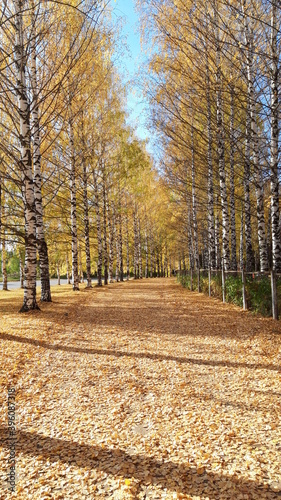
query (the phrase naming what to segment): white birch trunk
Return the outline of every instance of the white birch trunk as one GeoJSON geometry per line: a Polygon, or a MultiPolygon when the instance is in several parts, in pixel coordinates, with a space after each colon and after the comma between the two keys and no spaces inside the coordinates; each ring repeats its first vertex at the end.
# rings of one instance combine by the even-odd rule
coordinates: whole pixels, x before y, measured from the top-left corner
{"type": "Polygon", "coordinates": [[[23,23],[22,12],[24,8],[24,2],[21,0],[14,0],[15,12],[15,55],[16,77],[16,91],[18,99],[19,121],[19,129],[20,133],[19,137],[20,147],[20,168],[22,173],[23,183],[24,208],[25,216],[25,280],[23,305],[20,312],[25,312],[35,309],[39,309],[36,299],[36,213],[31,154],[30,108],[27,95],[26,74],[26,57],[23,36],[23,23]]]}
{"type": "Polygon", "coordinates": [[[21,251],[20,254],[19,258],[20,262],[20,288],[23,289],[24,289],[24,260],[21,254],[21,251]]]}
{"type": "Polygon", "coordinates": [[[4,194],[2,197],[2,180],[0,176],[0,238],[2,245],[2,281],[3,279],[2,289],[5,291],[9,290],[8,289],[7,273],[6,264],[6,244],[5,231],[5,227],[3,227],[3,220],[5,220],[5,201],[4,194]]]}
{"type": "Polygon", "coordinates": [[[118,235],[117,218],[114,209],[114,217],[113,221],[114,225],[114,230],[116,249],[116,261],[115,278],[116,282],[119,282],[120,278],[120,269],[119,248],[118,235]]]}
{"type": "Polygon", "coordinates": [[[106,200],[107,208],[108,229],[109,235],[109,258],[108,277],[109,283],[113,283],[114,282],[113,275],[113,271],[114,251],[114,231],[113,224],[111,216],[111,214],[109,214],[109,205],[108,200],[106,200]]]}
{"type": "Polygon", "coordinates": [[[41,144],[39,116],[38,91],[37,72],[37,47],[38,39],[36,31],[36,14],[33,0],[32,1],[32,23],[31,46],[31,72],[32,104],[31,108],[33,140],[33,155],[34,177],[34,191],[36,214],[36,230],[37,246],[39,257],[39,261],[41,285],[41,301],[46,302],[51,302],[51,295],[49,271],[49,265],[48,250],[44,232],[43,213],[42,190],[41,156],[40,148],[41,144]]]}
{"type": "Polygon", "coordinates": [[[133,222],[134,228],[133,226],[134,232],[134,279],[138,279],[139,275],[139,260],[138,255],[139,257],[138,246],[138,228],[137,221],[136,208],[135,206],[134,214],[134,218],[133,222]]]}
{"type": "Polygon", "coordinates": [[[240,235],[240,247],[239,252],[240,268],[241,272],[244,268],[244,229],[243,210],[243,206],[241,209],[241,216],[240,235]]]}
{"type": "Polygon", "coordinates": [[[246,120],[245,160],[244,163],[244,213],[245,223],[246,265],[245,267],[248,272],[254,271],[254,255],[252,247],[252,235],[251,216],[250,193],[250,184],[251,162],[253,132],[252,127],[252,121],[254,98],[254,92],[252,68],[253,64],[253,33],[252,28],[249,28],[248,17],[245,11],[246,0],[242,0],[242,9],[244,24],[244,34],[246,50],[247,78],[247,97],[246,120]]]}
{"type": "Polygon", "coordinates": [[[86,159],[85,154],[86,156],[86,144],[84,126],[84,114],[82,110],[82,121],[81,125],[82,129],[82,149],[83,147],[82,156],[83,180],[83,207],[84,229],[84,238],[85,244],[86,264],[87,288],[92,288],[91,273],[91,262],[90,241],[89,218],[88,190],[88,175],[86,159]]]}
{"type": "Polygon", "coordinates": [[[153,277],[156,277],[156,251],[155,240],[153,243],[153,277]]]}
{"type": "Polygon", "coordinates": [[[119,193],[119,205],[118,222],[119,230],[117,238],[118,238],[118,251],[119,255],[120,275],[120,281],[123,282],[124,280],[124,276],[123,257],[123,246],[122,227],[122,212],[121,199],[120,190],[119,193]]]}
{"type": "Polygon", "coordinates": [[[160,258],[160,268],[161,276],[162,278],[164,274],[163,259],[162,247],[161,245],[160,258]]]}
{"type": "Polygon", "coordinates": [[[229,230],[229,219],[227,195],[225,167],[225,149],[223,125],[223,111],[222,88],[221,59],[221,47],[219,23],[219,19],[217,7],[217,0],[215,3],[215,9],[216,55],[216,73],[217,95],[217,146],[219,170],[220,190],[222,213],[222,241],[223,259],[225,270],[229,270],[230,268],[229,230]]]}
{"type": "Polygon", "coordinates": [[[150,269],[150,278],[154,277],[153,276],[153,242],[151,228],[149,231],[149,239],[150,257],[150,261],[149,265],[150,269]]]}
{"type": "Polygon", "coordinates": [[[62,284],[60,282],[60,264],[61,263],[57,262],[57,285],[58,285],[62,284]]]}
{"type": "Polygon", "coordinates": [[[87,288],[92,288],[91,273],[91,260],[90,245],[89,222],[89,217],[88,194],[88,176],[86,163],[85,158],[83,153],[82,165],[83,163],[83,197],[84,219],[84,234],[85,244],[86,264],[87,284],[87,288]]]}
{"type": "Polygon", "coordinates": [[[125,218],[126,230],[126,267],[127,265],[126,279],[129,280],[130,274],[130,262],[129,243],[129,225],[127,207],[127,198],[126,200],[126,208],[125,206],[126,214],[125,218]]]}
{"type": "Polygon", "coordinates": [[[139,269],[139,278],[142,279],[142,248],[141,233],[140,220],[138,217],[138,251],[139,269]]]}
{"type": "Polygon", "coordinates": [[[272,0],[271,15],[271,110],[271,145],[270,149],[271,157],[271,221],[272,243],[272,267],[277,273],[281,272],[281,247],[279,225],[279,188],[278,165],[278,150],[279,128],[279,77],[278,58],[277,35],[277,4],[276,0],[272,0]]]}
{"type": "Polygon", "coordinates": [[[107,235],[107,193],[106,184],[105,167],[105,163],[103,162],[102,170],[103,176],[102,182],[103,196],[103,246],[104,268],[104,285],[108,285],[108,256],[107,235]]]}
{"type": "Polygon", "coordinates": [[[164,277],[168,277],[168,261],[167,248],[167,244],[165,244],[164,263],[164,277]]]}
{"type": "Polygon", "coordinates": [[[75,157],[74,144],[73,125],[71,113],[72,113],[71,108],[69,110],[70,114],[69,123],[69,136],[71,156],[70,188],[71,194],[71,225],[72,247],[72,286],[74,291],[79,289],[79,283],[78,260],[78,250],[77,227],[77,207],[76,184],[76,170],[75,157]]]}
{"type": "Polygon", "coordinates": [[[215,229],[214,206],[214,200],[213,177],[213,171],[212,148],[213,141],[212,130],[211,101],[210,88],[210,76],[208,56],[206,50],[206,73],[207,77],[206,86],[207,108],[207,123],[208,145],[207,162],[208,160],[208,244],[209,262],[209,266],[213,269],[217,268],[216,267],[215,236],[215,229]]]}
{"type": "Polygon", "coordinates": [[[5,229],[3,229],[2,232],[2,274],[3,284],[2,289],[7,292],[8,288],[7,269],[6,266],[6,244],[5,233],[5,229]]]}
{"type": "Polygon", "coordinates": [[[161,277],[160,276],[160,258],[159,253],[159,249],[157,246],[157,278],[161,277]]]}
{"type": "Polygon", "coordinates": [[[235,151],[234,125],[234,89],[232,85],[230,90],[231,98],[231,104],[230,127],[230,171],[229,175],[230,189],[230,199],[229,197],[230,205],[230,218],[231,240],[231,270],[237,271],[236,239],[236,232],[235,209],[235,175],[234,171],[235,151]]]}
{"type": "Polygon", "coordinates": [[[84,283],[83,265],[82,260],[82,254],[81,245],[80,241],[78,241],[78,245],[79,261],[79,281],[80,283],[84,283]]]}
{"type": "MultiPolygon", "coordinates": [[[[187,233],[188,241],[189,255],[189,259],[190,269],[194,270],[195,265],[194,258],[194,252],[193,237],[193,233],[191,227],[191,219],[190,210],[188,207],[188,215],[187,213],[188,222],[187,233]]],[[[180,261],[180,257],[179,260],[180,265],[181,265],[180,261]]]]}
{"type": "Polygon", "coordinates": [[[71,284],[71,278],[70,269],[69,262],[68,253],[66,253],[66,262],[67,278],[67,284],[71,284]]]}
{"type": "Polygon", "coordinates": [[[196,268],[199,269],[199,260],[198,239],[198,235],[197,212],[197,200],[196,196],[195,177],[195,161],[194,138],[194,128],[192,125],[191,132],[191,144],[192,152],[191,150],[192,156],[191,168],[192,170],[192,208],[193,230],[194,252],[194,257],[196,265],[196,268]]]}
{"type": "Polygon", "coordinates": [[[269,270],[269,266],[267,250],[267,244],[265,227],[264,206],[264,195],[262,174],[261,169],[257,167],[255,174],[255,185],[257,208],[258,234],[259,249],[260,271],[265,272],[269,270]]]}
{"type": "Polygon", "coordinates": [[[221,267],[221,260],[220,241],[220,223],[219,216],[217,213],[215,220],[215,240],[216,258],[216,269],[220,269],[221,267]]]}
{"type": "Polygon", "coordinates": [[[75,156],[74,133],[73,117],[72,104],[72,92],[70,80],[68,77],[68,134],[69,138],[70,160],[70,182],[71,204],[71,225],[72,257],[72,287],[74,291],[79,291],[79,280],[78,257],[78,249],[77,226],[77,200],[76,177],[76,161],[75,156]]]}
{"type": "Polygon", "coordinates": [[[145,234],[145,278],[148,278],[149,268],[149,258],[148,241],[148,236],[147,229],[146,227],[145,234]]]}
{"type": "Polygon", "coordinates": [[[97,179],[96,173],[94,169],[93,170],[94,192],[95,202],[94,200],[95,205],[96,217],[97,235],[98,245],[98,259],[97,270],[98,286],[102,286],[102,267],[103,247],[102,240],[101,225],[100,210],[99,201],[99,197],[97,179]]]}
{"type": "Polygon", "coordinates": [[[267,256],[270,269],[271,267],[272,269],[272,245],[271,226],[271,208],[269,205],[268,210],[267,229],[267,256]]]}

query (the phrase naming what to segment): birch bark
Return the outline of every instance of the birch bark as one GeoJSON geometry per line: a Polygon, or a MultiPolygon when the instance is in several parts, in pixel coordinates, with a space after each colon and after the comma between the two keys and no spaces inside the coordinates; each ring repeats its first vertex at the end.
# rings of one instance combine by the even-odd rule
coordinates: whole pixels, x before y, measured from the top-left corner
{"type": "Polygon", "coordinates": [[[139,270],[139,278],[142,279],[142,246],[141,233],[140,220],[138,217],[138,252],[139,270]]]}
{"type": "Polygon", "coordinates": [[[124,276],[123,257],[123,247],[122,228],[122,211],[121,200],[120,191],[119,194],[119,205],[118,222],[119,232],[117,237],[118,239],[118,251],[119,255],[120,273],[120,281],[123,282],[124,280],[124,276]]]}
{"type": "Polygon", "coordinates": [[[60,264],[58,260],[57,265],[57,285],[58,285],[62,284],[60,282],[60,264]]]}
{"type": "Polygon", "coordinates": [[[105,162],[103,162],[102,172],[103,176],[102,182],[103,196],[103,244],[104,266],[104,284],[107,285],[108,283],[108,255],[107,234],[107,190],[106,183],[105,166],[105,162]]]}
{"type": "Polygon", "coordinates": [[[157,248],[157,278],[161,277],[160,276],[160,259],[159,252],[159,248],[157,248]]]}
{"type": "Polygon", "coordinates": [[[86,163],[84,155],[83,156],[83,197],[84,219],[84,234],[85,244],[86,264],[87,284],[87,288],[92,288],[91,275],[91,261],[90,244],[89,221],[89,216],[88,193],[88,175],[86,163]]]}
{"type": "Polygon", "coordinates": [[[150,278],[154,277],[153,276],[153,252],[154,254],[153,247],[153,242],[151,228],[149,230],[149,238],[150,256],[150,260],[149,264],[150,270],[149,275],[150,273],[150,278]]]}
{"type": "Polygon", "coordinates": [[[214,201],[213,176],[212,144],[213,143],[212,128],[211,104],[210,83],[210,75],[208,55],[206,49],[206,86],[207,108],[207,123],[208,145],[207,162],[208,160],[208,241],[209,263],[211,269],[215,269],[216,267],[215,235],[214,201]]]}
{"type": "Polygon", "coordinates": [[[241,216],[240,235],[240,248],[239,252],[240,256],[240,270],[244,269],[244,223],[243,210],[243,206],[241,209],[241,216]]]}
{"type": "Polygon", "coordinates": [[[22,14],[25,7],[23,0],[14,0],[15,12],[15,45],[16,91],[18,100],[19,120],[19,126],[20,132],[19,136],[20,148],[20,169],[22,173],[23,181],[23,189],[25,220],[25,281],[23,305],[20,312],[26,312],[33,309],[39,309],[36,299],[36,213],[31,153],[30,107],[27,94],[26,75],[26,56],[23,37],[23,19],[22,14]]]}
{"type": "Polygon", "coordinates": [[[2,281],[3,279],[2,289],[6,291],[8,290],[7,272],[6,263],[6,246],[5,227],[3,227],[3,222],[5,219],[5,199],[3,194],[2,196],[2,180],[0,176],[0,240],[2,248],[2,281]]]}
{"type": "Polygon", "coordinates": [[[236,240],[236,231],[235,208],[235,174],[234,170],[235,152],[234,122],[234,88],[231,84],[230,93],[231,102],[230,105],[231,108],[230,113],[230,170],[229,174],[230,190],[230,199],[229,197],[230,205],[230,218],[231,240],[231,270],[237,271],[236,240]]]}
{"type": "Polygon", "coordinates": [[[192,160],[191,164],[192,176],[192,208],[193,230],[194,252],[194,257],[197,270],[199,267],[199,262],[198,239],[198,235],[197,212],[197,200],[196,196],[195,177],[195,161],[194,138],[194,128],[192,124],[191,133],[191,146],[192,160]]]}
{"type": "Polygon", "coordinates": [[[114,211],[114,216],[113,220],[114,228],[115,239],[116,249],[116,263],[115,276],[116,282],[119,282],[120,276],[120,261],[119,246],[118,223],[118,218],[116,217],[115,210],[114,211]]]}
{"type": "Polygon", "coordinates": [[[70,278],[71,274],[70,271],[69,262],[68,253],[66,253],[66,262],[67,278],[67,284],[71,284],[71,276],[70,278]]]}
{"type": "Polygon", "coordinates": [[[277,4],[276,0],[272,0],[271,15],[271,110],[271,145],[270,149],[271,157],[271,221],[272,243],[272,268],[277,272],[281,272],[281,247],[279,225],[279,188],[278,165],[278,150],[279,128],[279,110],[280,106],[279,101],[279,75],[278,60],[277,37],[278,32],[277,27],[277,4]]]}
{"type": "Polygon", "coordinates": [[[87,288],[92,288],[91,275],[91,263],[90,240],[89,213],[88,192],[88,175],[86,159],[85,155],[86,153],[86,144],[84,128],[84,116],[82,111],[82,146],[83,150],[82,155],[83,180],[83,204],[84,226],[84,238],[85,244],[86,264],[87,288]]]}
{"type": "Polygon", "coordinates": [[[108,277],[109,283],[113,283],[114,282],[113,277],[113,270],[114,250],[114,230],[112,220],[111,218],[111,214],[109,214],[109,204],[108,199],[106,200],[107,208],[108,229],[109,235],[109,260],[108,277]]]}
{"type": "Polygon", "coordinates": [[[19,255],[20,263],[20,288],[23,289],[24,289],[24,260],[20,251],[20,257],[19,255]]]}
{"type": "Polygon", "coordinates": [[[98,246],[98,257],[97,270],[98,286],[102,286],[102,265],[103,247],[102,243],[101,222],[100,212],[99,197],[97,178],[97,175],[95,169],[93,169],[93,182],[95,195],[94,193],[94,200],[96,215],[97,236],[98,246]]]}
{"type": "Polygon", "coordinates": [[[225,147],[223,125],[223,111],[222,88],[221,57],[221,47],[220,32],[218,14],[218,2],[215,0],[215,28],[216,50],[216,74],[217,96],[217,146],[219,170],[220,190],[222,213],[222,241],[223,259],[225,270],[229,270],[230,266],[229,232],[229,220],[226,181],[225,168],[225,147]]]}
{"type": "Polygon", "coordinates": [[[82,255],[81,244],[79,240],[78,241],[78,246],[79,264],[79,283],[84,283],[83,265],[82,260],[82,255]]]}
{"type": "Polygon", "coordinates": [[[6,246],[5,229],[3,229],[2,232],[2,278],[3,282],[2,289],[5,291],[9,290],[8,289],[7,269],[6,264],[6,257],[7,259],[6,250],[6,246]]]}
{"type": "Polygon", "coordinates": [[[39,114],[38,92],[37,71],[37,43],[36,20],[36,15],[35,11],[34,0],[32,0],[32,22],[31,45],[31,69],[30,74],[31,78],[32,98],[31,114],[32,118],[33,154],[34,178],[34,191],[36,214],[36,230],[37,246],[39,257],[39,261],[41,285],[41,301],[46,302],[51,302],[51,296],[49,272],[49,261],[47,244],[45,238],[43,218],[42,185],[41,153],[40,149],[41,145],[39,114]]]}
{"type": "Polygon", "coordinates": [[[78,250],[77,227],[77,210],[76,167],[74,136],[73,114],[72,105],[72,93],[71,84],[68,78],[68,132],[69,138],[70,160],[70,182],[71,204],[71,229],[72,251],[72,287],[74,291],[79,290],[79,282],[78,259],[78,250]]]}
{"type": "Polygon", "coordinates": [[[245,230],[246,258],[246,271],[250,272],[254,270],[254,255],[252,247],[252,235],[251,216],[250,193],[250,180],[251,162],[252,140],[252,117],[251,119],[254,94],[253,79],[252,69],[253,63],[253,33],[252,28],[249,28],[247,12],[245,11],[246,5],[246,0],[242,0],[241,4],[244,23],[244,33],[246,52],[247,78],[247,97],[246,120],[245,160],[244,163],[244,208],[245,230]]]}
{"type": "Polygon", "coordinates": [[[126,213],[125,217],[126,231],[126,267],[127,265],[126,279],[129,280],[130,274],[130,262],[129,243],[129,224],[127,206],[127,198],[126,200],[126,208],[125,206],[126,213]]]}
{"type": "Polygon", "coordinates": [[[148,278],[149,268],[149,260],[148,243],[148,236],[147,229],[146,227],[145,234],[145,278],[148,278]]]}
{"type": "Polygon", "coordinates": [[[215,220],[215,240],[216,258],[216,269],[220,269],[221,267],[221,260],[220,241],[220,223],[219,216],[217,213],[215,220]]]}
{"type": "Polygon", "coordinates": [[[136,208],[135,206],[134,215],[134,222],[133,220],[134,228],[134,279],[138,279],[139,275],[139,261],[138,254],[139,256],[138,247],[138,228],[137,221],[136,208]]]}

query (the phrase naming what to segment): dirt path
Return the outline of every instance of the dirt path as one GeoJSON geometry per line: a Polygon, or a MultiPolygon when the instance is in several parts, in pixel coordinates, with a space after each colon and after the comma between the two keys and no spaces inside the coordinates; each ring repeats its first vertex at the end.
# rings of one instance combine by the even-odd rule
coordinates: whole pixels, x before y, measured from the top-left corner
{"type": "Polygon", "coordinates": [[[0,293],[0,313],[2,318],[0,341],[2,399],[0,434],[1,499],[156,499],[281,499],[281,368],[280,364],[281,324],[268,319],[254,317],[240,309],[183,289],[172,279],[157,279],[111,285],[107,288],[70,292],[67,286],[55,288],[53,304],[43,304],[41,312],[18,316],[21,290],[10,296],[0,293]],[[7,387],[16,389],[17,471],[17,494],[9,494],[5,480],[8,470],[7,387]]]}

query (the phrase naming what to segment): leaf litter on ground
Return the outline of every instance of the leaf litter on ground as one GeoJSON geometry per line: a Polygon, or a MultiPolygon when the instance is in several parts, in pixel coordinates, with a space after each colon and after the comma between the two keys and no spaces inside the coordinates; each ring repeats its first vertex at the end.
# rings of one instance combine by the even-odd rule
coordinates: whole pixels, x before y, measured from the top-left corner
{"type": "Polygon", "coordinates": [[[238,308],[181,288],[173,279],[150,279],[115,284],[73,293],[68,285],[53,288],[53,304],[40,304],[41,312],[18,315],[23,291],[0,292],[1,331],[0,336],[2,403],[0,429],[1,499],[138,499],[258,499],[281,499],[281,429],[280,420],[281,398],[281,328],[279,322],[245,313],[238,308]],[[16,422],[17,438],[16,461],[16,494],[8,493],[8,455],[7,392],[12,386],[16,391],[16,422]]]}

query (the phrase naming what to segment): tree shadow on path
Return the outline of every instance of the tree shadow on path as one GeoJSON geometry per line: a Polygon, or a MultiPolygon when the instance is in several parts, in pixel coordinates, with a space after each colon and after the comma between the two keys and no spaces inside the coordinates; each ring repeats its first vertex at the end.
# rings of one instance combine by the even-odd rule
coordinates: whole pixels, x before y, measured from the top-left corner
{"type": "MultiPolygon", "coordinates": [[[[106,448],[96,445],[89,445],[46,436],[17,429],[17,447],[20,454],[43,457],[51,462],[61,461],[61,462],[74,465],[88,469],[97,469],[113,476],[133,477],[140,483],[148,483],[170,490],[189,495],[208,495],[218,499],[223,491],[224,498],[234,499],[239,495],[247,493],[250,499],[257,498],[262,491],[262,498],[272,500],[280,498],[281,494],[270,492],[261,484],[233,476],[221,475],[210,472],[205,472],[198,474],[196,468],[191,465],[179,464],[169,460],[163,460],[140,454],[132,455],[123,450],[106,448]]],[[[9,428],[0,425],[0,444],[8,449],[9,428]]]]}
{"type": "Polygon", "coordinates": [[[168,355],[145,352],[133,352],[108,349],[101,349],[81,348],[77,346],[70,346],[59,344],[53,344],[40,340],[13,335],[4,333],[0,333],[0,340],[6,340],[20,343],[29,344],[51,350],[58,351],[58,350],[71,353],[80,353],[93,355],[97,354],[102,355],[120,357],[132,357],[138,359],[148,359],[162,361],[174,361],[183,364],[190,364],[216,367],[220,366],[225,367],[255,369],[263,369],[281,372],[281,366],[279,365],[269,364],[234,362],[227,360],[209,360],[168,355]]]}

